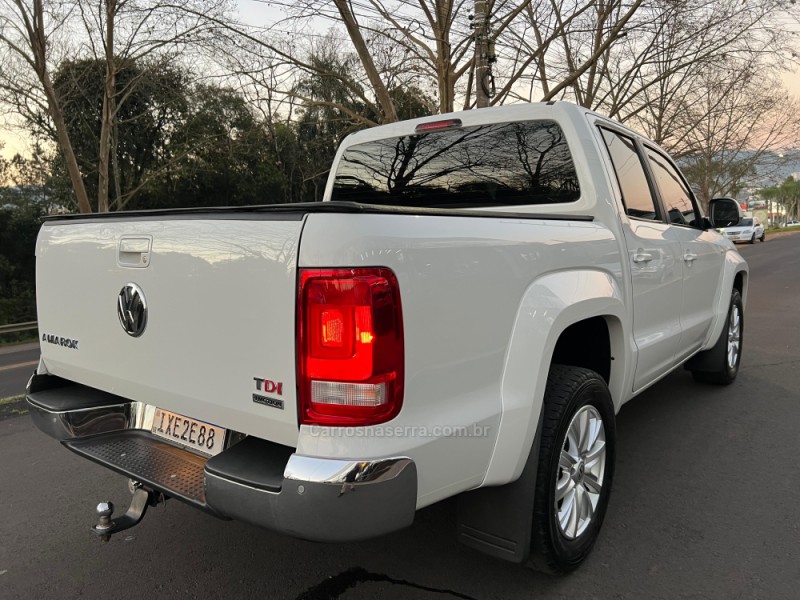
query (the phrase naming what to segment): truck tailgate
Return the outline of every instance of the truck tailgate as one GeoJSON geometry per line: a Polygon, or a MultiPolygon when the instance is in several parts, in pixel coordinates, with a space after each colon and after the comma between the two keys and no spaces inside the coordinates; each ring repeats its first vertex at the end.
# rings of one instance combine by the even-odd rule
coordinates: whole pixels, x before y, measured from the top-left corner
{"type": "Polygon", "coordinates": [[[290,446],[296,445],[298,433],[295,372],[296,261],[304,214],[290,212],[265,214],[193,214],[186,216],[97,218],[46,221],[37,240],[37,294],[39,327],[43,364],[51,374],[200,420],[290,446]],[[142,330],[141,308],[130,295],[138,287],[146,304],[146,322],[142,330]]]}

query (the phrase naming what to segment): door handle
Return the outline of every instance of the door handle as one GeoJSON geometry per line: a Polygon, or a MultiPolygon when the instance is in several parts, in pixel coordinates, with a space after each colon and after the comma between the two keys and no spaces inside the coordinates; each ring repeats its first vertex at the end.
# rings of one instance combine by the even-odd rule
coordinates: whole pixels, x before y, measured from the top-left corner
{"type": "Polygon", "coordinates": [[[653,258],[652,254],[638,251],[634,254],[632,259],[634,263],[645,263],[650,262],[653,258]]]}
{"type": "Polygon", "coordinates": [[[685,254],[683,258],[685,262],[690,263],[697,259],[697,255],[693,253],[690,252],[685,254]]]}
{"type": "Polygon", "coordinates": [[[123,236],[119,241],[117,258],[119,266],[134,268],[144,268],[148,266],[152,244],[152,236],[147,235],[143,236],[123,236]]]}

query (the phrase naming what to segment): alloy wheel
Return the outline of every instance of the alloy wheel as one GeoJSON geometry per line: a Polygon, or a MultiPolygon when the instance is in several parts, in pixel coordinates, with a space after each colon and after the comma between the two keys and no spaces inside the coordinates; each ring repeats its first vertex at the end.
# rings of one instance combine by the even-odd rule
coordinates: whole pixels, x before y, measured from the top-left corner
{"type": "Polygon", "coordinates": [[[728,327],[727,362],[728,369],[735,369],[738,363],[741,345],[741,314],[739,306],[734,304],[731,309],[728,327]]]}
{"type": "Polygon", "coordinates": [[[604,484],[606,453],[605,429],[601,415],[593,405],[586,405],[577,411],[570,422],[559,456],[558,475],[555,486],[555,507],[556,519],[561,533],[568,539],[573,540],[579,537],[592,522],[604,484]]]}

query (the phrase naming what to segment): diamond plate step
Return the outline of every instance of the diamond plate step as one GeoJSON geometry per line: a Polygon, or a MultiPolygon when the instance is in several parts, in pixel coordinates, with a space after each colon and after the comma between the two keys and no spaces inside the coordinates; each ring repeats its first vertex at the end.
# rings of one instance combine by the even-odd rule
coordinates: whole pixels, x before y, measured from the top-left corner
{"type": "Polygon", "coordinates": [[[85,439],[63,441],[65,446],[76,453],[113,470],[143,483],[170,496],[175,497],[205,510],[210,510],[206,503],[205,495],[204,468],[207,459],[163,442],[148,432],[139,430],[130,430],[100,435],[85,439]]]}

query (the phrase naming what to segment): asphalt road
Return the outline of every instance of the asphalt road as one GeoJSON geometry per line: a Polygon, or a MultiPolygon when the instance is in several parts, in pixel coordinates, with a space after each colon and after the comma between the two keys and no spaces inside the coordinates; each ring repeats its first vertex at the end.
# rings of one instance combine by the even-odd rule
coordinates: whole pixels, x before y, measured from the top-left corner
{"type": "Polygon", "coordinates": [[[39,353],[39,346],[38,342],[28,344],[0,347],[0,399],[24,393],[27,382],[38,363],[39,353]]]}
{"type": "Polygon", "coordinates": [[[797,598],[800,585],[800,472],[797,457],[800,446],[800,310],[800,234],[740,248],[751,264],[752,274],[746,317],[744,358],[738,381],[729,388],[697,385],[684,371],[676,372],[624,407],[618,417],[618,458],[613,494],[603,530],[593,554],[577,572],[564,578],[547,577],[478,554],[455,543],[454,503],[446,502],[420,511],[413,528],[372,541],[345,545],[323,545],[294,540],[234,522],[219,521],[174,501],[153,510],[139,526],[101,545],[88,531],[96,502],[108,498],[123,506],[128,498],[124,479],[71,454],[36,430],[25,417],[0,421],[0,595],[4,598],[255,598],[354,599],[375,598],[600,598],[797,598]]]}

